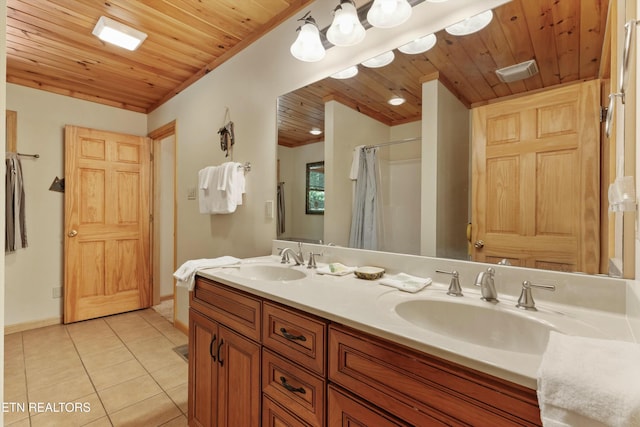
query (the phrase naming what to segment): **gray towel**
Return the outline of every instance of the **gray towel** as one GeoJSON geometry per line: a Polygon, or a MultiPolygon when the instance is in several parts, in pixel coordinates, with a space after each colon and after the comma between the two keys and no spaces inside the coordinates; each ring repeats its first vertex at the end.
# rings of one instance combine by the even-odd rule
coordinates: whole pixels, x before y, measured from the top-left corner
{"type": "Polygon", "coordinates": [[[25,216],[25,196],[21,162],[17,153],[6,153],[6,203],[5,207],[6,211],[5,230],[5,252],[13,252],[17,249],[28,247],[25,216]]]}

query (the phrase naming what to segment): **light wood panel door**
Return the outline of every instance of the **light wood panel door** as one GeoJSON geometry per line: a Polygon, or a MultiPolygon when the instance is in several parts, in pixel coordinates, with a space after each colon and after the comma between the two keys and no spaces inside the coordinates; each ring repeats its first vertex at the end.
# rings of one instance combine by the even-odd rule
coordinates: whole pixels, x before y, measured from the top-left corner
{"type": "Polygon", "coordinates": [[[149,307],[151,299],[150,290],[150,156],[151,142],[148,138],[71,126],[66,126],[65,131],[65,269],[64,323],[69,323],[149,307]]]}
{"type": "Polygon", "coordinates": [[[600,81],[588,81],[473,109],[472,223],[473,260],[494,263],[506,257],[513,265],[564,271],[599,272],[600,206],[599,188],[600,182],[600,81]]]}

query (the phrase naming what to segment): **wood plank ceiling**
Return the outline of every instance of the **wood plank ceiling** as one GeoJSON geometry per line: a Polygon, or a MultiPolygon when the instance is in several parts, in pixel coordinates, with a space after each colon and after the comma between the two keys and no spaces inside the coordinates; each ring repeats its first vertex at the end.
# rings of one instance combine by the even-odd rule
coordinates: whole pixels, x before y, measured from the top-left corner
{"type": "Polygon", "coordinates": [[[407,55],[395,50],[395,61],[383,68],[372,69],[360,66],[357,77],[345,80],[328,78],[280,97],[278,108],[278,140],[280,145],[291,147],[324,140],[324,136],[314,136],[307,133],[312,127],[324,129],[324,100],[335,99],[377,120],[390,126],[421,120],[421,83],[436,77],[468,107],[488,102],[494,99],[576,81],[608,77],[607,64],[600,63],[610,0],[514,0],[495,9],[493,22],[478,33],[461,37],[452,36],[444,31],[437,32],[437,45],[423,54],[407,55]],[[516,64],[531,59],[536,59],[540,72],[531,78],[509,84],[500,82],[495,73],[496,69],[516,64]],[[402,95],[408,102],[398,107],[392,107],[386,101],[394,95],[402,95]]]}
{"type": "Polygon", "coordinates": [[[8,82],[144,113],[150,112],[289,17],[313,0],[269,0],[251,1],[219,0],[211,1],[165,0],[7,0],[7,78],[8,82]],[[93,28],[102,14],[138,29],[148,34],[148,38],[137,51],[131,52],[107,44],[92,35],[93,28]]]}
{"type": "MultiPolygon", "coordinates": [[[[150,112],[292,15],[297,13],[314,0],[207,1],[175,0],[7,0],[7,82],[53,92],[143,113],[150,112]],[[90,33],[102,14],[148,33],[148,38],[137,51],[131,52],[105,44],[90,33]]],[[[437,46],[422,55],[406,55],[396,51],[396,60],[386,67],[375,69],[360,68],[358,77],[346,80],[327,79],[279,98],[279,144],[291,146],[322,140],[307,133],[313,127],[324,128],[324,99],[337,99],[388,125],[405,123],[421,119],[421,83],[436,76],[464,103],[470,106],[502,97],[583,79],[602,77],[600,60],[605,30],[609,0],[514,0],[496,9],[494,19],[488,27],[473,35],[458,38],[439,31],[437,46]],[[540,74],[523,81],[509,84],[499,82],[494,73],[495,69],[536,58],[540,74]],[[400,107],[391,107],[385,102],[393,95],[402,95],[408,101],[400,107]]],[[[371,0],[358,0],[357,5],[362,6],[371,0]]]]}

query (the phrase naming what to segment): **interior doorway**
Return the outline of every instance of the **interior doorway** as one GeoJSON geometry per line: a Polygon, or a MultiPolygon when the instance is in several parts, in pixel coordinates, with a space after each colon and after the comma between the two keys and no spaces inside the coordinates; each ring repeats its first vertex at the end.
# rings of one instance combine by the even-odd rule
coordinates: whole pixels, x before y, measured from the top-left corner
{"type": "Polygon", "coordinates": [[[167,313],[164,309],[162,314],[175,324],[175,281],[172,275],[176,268],[177,209],[176,192],[176,143],[175,120],[148,134],[153,139],[153,192],[152,245],[153,305],[167,307],[171,310],[167,313]]]}

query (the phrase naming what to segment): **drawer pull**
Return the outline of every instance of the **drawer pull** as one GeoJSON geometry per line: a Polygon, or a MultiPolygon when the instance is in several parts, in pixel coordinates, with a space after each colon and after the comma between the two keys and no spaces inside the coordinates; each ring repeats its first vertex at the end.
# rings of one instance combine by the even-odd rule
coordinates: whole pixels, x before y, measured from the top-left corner
{"type": "Polygon", "coordinates": [[[286,330],[283,326],[281,329],[280,327],[280,331],[285,338],[291,341],[295,341],[298,340],[303,342],[306,341],[306,337],[303,335],[298,335],[298,336],[291,334],[288,332],[286,330]]]}
{"type": "Polygon", "coordinates": [[[283,376],[281,376],[280,379],[282,386],[289,391],[295,393],[306,394],[306,390],[302,387],[297,388],[288,383],[286,378],[283,376]]]}
{"type": "Polygon", "coordinates": [[[213,347],[215,342],[217,338],[217,336],[218,335],[214,334],[212,339],[210,345],[209,351],[212,358],[214,362],[216,361],[216,357],[213,353],[213,347]]]}

